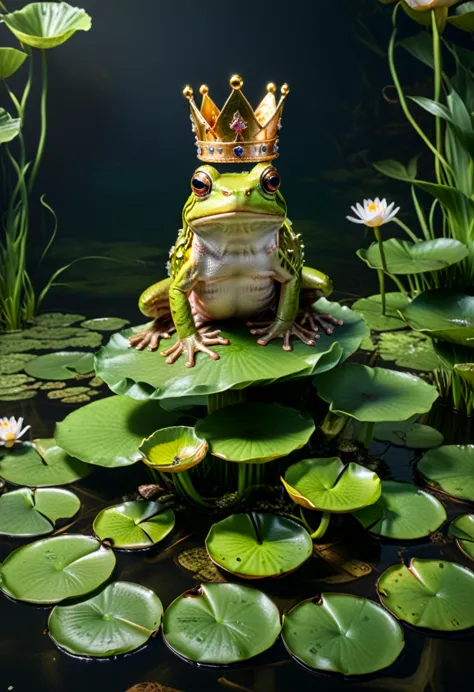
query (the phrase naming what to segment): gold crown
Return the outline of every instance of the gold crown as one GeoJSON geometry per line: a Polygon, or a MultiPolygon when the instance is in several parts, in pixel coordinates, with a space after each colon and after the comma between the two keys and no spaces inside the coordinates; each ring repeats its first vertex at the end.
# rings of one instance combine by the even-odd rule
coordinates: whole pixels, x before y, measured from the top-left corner
{"type": "Polygon", "coordinates": [[[281,127],[281,117],[284,101],[289,92],[289,87],[285,83],[281,88],[281,98],[277,104],[275,95],[277,88],[274,83],[267,84],[267,93],[255,111],[242,93],[243,79],[238,75],[233,75],[229,81],[233,91],[220,111],[209,95],[209,88],[203,84],[199,91],[203,98],[200,111],[194,100],[192,87],[186,86],[182,93],[189,101],[191,112],[192,129],[196,136],[197,155],[200,160],[210,163],[226,163],[270,161],[278,156],[278,132],[281,127]]]}

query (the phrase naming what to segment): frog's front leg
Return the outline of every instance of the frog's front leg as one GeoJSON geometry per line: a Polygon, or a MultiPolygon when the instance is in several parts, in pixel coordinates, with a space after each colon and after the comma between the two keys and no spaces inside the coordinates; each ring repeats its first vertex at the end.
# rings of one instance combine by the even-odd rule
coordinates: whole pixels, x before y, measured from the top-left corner
{"type": "Polygon", "coordinates": [[[321,272],[310,267],[304,266],[302,272],[302,285],[300,305],[300,311],[298,315],[298,324],[310,330],[315,338],[318,338],[317,334],[321,327],[328,334],[332,334],[335,326],[341,326],[343,321],[334,317],[329,313],[322,313],[314,309],[313,303],[322,297],[327,298],[333,292],[333,284],[330,278],[321,272]]]}
{"type": "Polygon", "coordinates": [[[145,316],[154,318],[154,322],[151,326],[129,338],[129,344],[138,350],[142,350],[148,346],[149,350],[153,351],[157,349],[161,339],[170,339],[171,333],[175,331],[170,312],[169,299],[169,290],[172,283],[172,279],[168,278],[153,285],[145,290],[140,297],[139,302],[139,309],[145,316]]]}
{"type": "Polygon", "coordinates": [[[166,362],[171,365],[184,353],[187,358],[185,365],[192,368],[195,364],[195,356],[198,351],[208,354],[213,360],[219,359],[219,355],[207,347],[211,345],[225,345],[229,343],[227,339],[219,336],[220,330],[209,331],[197,329],[194,320],[191,305],[188,297],[198,281],[198,265],[192,260],[188,260],[183,266],[170,287],[169,296],[172,318],[178,334],[178,341],[171,347],[160,354],[167,357],[166,362]]]}

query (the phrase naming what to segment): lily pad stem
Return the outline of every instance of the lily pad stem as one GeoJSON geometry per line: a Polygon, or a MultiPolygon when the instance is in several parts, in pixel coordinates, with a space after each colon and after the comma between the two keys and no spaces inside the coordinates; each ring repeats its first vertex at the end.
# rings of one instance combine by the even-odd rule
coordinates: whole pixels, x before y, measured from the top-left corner
{"type": "Polygon", "coordinates": [[[45,149],[47,130],[47,107],[48,85],[48,77],[46,53],[44,49],[40,49],[41,59],[41,72],[42,78],[41,101],[41,106],[40,110],[41,114],[41,129],[37,152],[31,173],[28,188],[30,192],[32,190],[45,149]]]}
{"type": "Polygon", "coordinates": [[[369,448],[373,440],[374,433],[375,427],[375,423],[361,423],[359,430],[358,437],[358,441],[364,445],[365,449],[369,448]]]}
{"type": "Polygon", "coordinates": [[[323,512],[320,523],[318,529],[311,534],[311,539],[316,540],[321,539],[325,534],[328,528],[331,516],[331,512],[323,512]]]}
{"type": "Polygon", "coordinates": [[[380,288],[382,311],[382,315],[386,315],[386,307],[385,284],[385,273],[389,274],[388,273],[385,254],[380,227],[375,227],[374,230],[375,236],[378,243],[382,266],[382,270],[378,270],[379,284],[380,288]]]}
{"type": "Polygon", "coordinates": [[[241,499],[245,492],[247,485],[247,464],[241,462],[238,466],[238,495],[241,499]]]}
{"type": "Polygon", "coordinates": [[[181,485],[184,491],[188,496],[192,500],[197,504],[204,507],[209,507],[209,503],[200,495],[194,486],[188,471],[181,471],[178,476],[181,485]]]}
{"type": "MultiPolygon", "coordinates": [[[[439,103],[441,95],[442,71],[440,40],[437,14],[436,9],[431,10],[432,26],[433,53],[434,69],[434,100],[439,103]]],[[[442,150],[442,126],[440,116],[435,116],[436,138],[436,148],[440,153],[442,150]]],[[[437,182],[442,185],[443,182],[442,171],[439,158],[435,155],[435,167],[437,182]]]]}
{"type": "Polygon", "coordinates": [[[209,415],[214,412],[223,408],[236,404],[245,402],[247,400],[247,396],[245,390],[230,389],[225,391],[207,395],[207,407],[209,415]]]}

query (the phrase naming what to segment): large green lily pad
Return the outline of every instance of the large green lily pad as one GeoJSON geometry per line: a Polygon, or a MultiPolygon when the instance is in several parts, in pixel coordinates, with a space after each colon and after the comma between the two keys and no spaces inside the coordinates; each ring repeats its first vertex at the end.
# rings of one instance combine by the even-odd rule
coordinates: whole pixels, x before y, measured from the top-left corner
{"type": "Polygon", "coordinates": [[[48,625],[50,637],[56,645],[72,654],[91,657],[108,657],[133,651],[144,645],[159,630],[163,611],[162,603],[153,591],[138,584],[123,582],[115,582],[101,588],[99,592],[90,598],[68,605],[55,606],[49,616],[48,625]]]}
{"type": "Polygon", "coordinates": [[[409,565],[394,565],[382,574],[378,583],[378,593],[383,605],[398,618],[418,627],[449,632],[460,631],[474,626],[474,573],[458,564],[447,561],[412,558],[409,565]]]}
{"type": "Polygon", "coordinates": [[[474,445],[444,445],[426,452],[418,463],[417,469],[427,484],[434,488],[458,499],[474,502],[474,445]]]}
{"type": "Polygon", "coordinates": [[[283,621],[282,639],[290,654],[298,661],[314,669],[340,673],[347,676],[369,674],[389,666],[396,660],[404,647],[403,630],[395,619],[377,604],[367,599],[345,594],[323,593],[320,598],[302,602],[285,615],[283,621]]]}
{"type": "Polygon", "coordinates": [[[175,516],[172,510],[163,511],[163,507],[159,502],[137,501],[131,501],[106,508],[99,513],[93,523],[93,529],[98,538],[102,540],[111,540],[113,548],[130,550],[148,548],[163,540],[173,529],[175,524],[175,516]]]}
{"type": "Polygon", "coordinates": [[[449,534],[456,539],[456,542],[461,551],[470,558],[474,560],[474,514],[465,514],[457,517],[452,521],[449,527],[449,534]]]}
{"type": "Polygon", "coordinates": [[[164,472],[180,472],[188,470],[202,461],[207,453],[208,447],[207,441],[197,435],[194,428],[187,426],[174,426],[156,431],[142,442],[139,449],[144,456],[143,461],[148,465],[164,472]]]}
{"type": "MultiPolygon", "coordinates": [[[[468,249],[465,244],[457,240],[449,238],[438,238],[431,240],[421,241],[417,243],[392,238],[383,242],[388,271],[395,275],[409,275],[440,270],[457,263],[464,259],[469,253],[468,249]]],[[[373,269],[382,270],[382,263],[378,243],[372,243],[368,249],[359,249],[356,254],[373,269]]]]}
{"type": "Polygon", "coordinates": [[[8,595],[15,599],[32,603],[45,604],[57,603],[67,598],[75,598],[93,591],[109,578],[115,566],[115,558],[113,551],[102,546],[96,539],[82,535],[69,534],[40,540],[19,548],[7,556],[0,569],[0,588],[8,595]]]}
{"type": "Polygon", "coordinates": [[[25,52],[9,47],[0,47],[0,80],[8,79],[11,76],[20,68],[28,56],[25,52]]]}
{"type": "Polygon", "coordinates": [[[342,413],[364,422],[404,421],[416,414],[424,413],[430,410],[438,395],[436,388],[411,374],[376,367],[372,368],[357,364],[343,365],[336,370],[317,376],[314,380],[319,396],[330,405],[330,410],[338,413],[342,413]]]}
{"type": "Polygon", "coordinates": [[[19,134],[21,127],[21,120],[18,118],[12,118],[10,114],[3,108],[0,107],[0,144],[7,143],[11,141],[19,134]]]}
{"type": "Polygon", "coordinates": [[[111,396],[91,403],[71,413],[60,423],[56,425],[56,441],[66,452],[86,463],[109,467],[127,466],[136,463],[141,457],[139,450],[140,443],[158,428],[172,425],[177,419],[177,415],[161,408],[158,402],[154,401],[139,402],[128,397],[111,396]]]}
{"type": "Polygon", "coordinates": [[[313,420],[294,409],[275,404],[257,403],[242,403],[218,410],[197,423],[196,432],[208,441],[212,455],[228,461],[251,463],[263,463],[285,456],[307,444],[315,429],[313,420]]]}
{"type": "Polygon", "coordinates": [[[84,10],[70,5],[65,2],[33,2],[18,11],[3,15],[2,19],[5,24],[19,40],[23,44],[42,49],[53,48],[65,42],[78,30],[88,31],[91,27],[91,19],[84,10]]]}
{"type": "Polygon", "coordinates": [[[59,447],[53,438],[34,440],[32,444],[26,442],[9,450],[0,459],[0,476],[9,482],[19,485],[24,485],[37,488],[70,484],[89,475],[93,468],[72,457],[59,447]]]}
{"type": "Polygon", "coordinates": [[[381,295],[378,294],[357,300],[352,306],[353,311],[362,317],[370,328],[376,331],[383,331],[405,329],[407,324],[402,320],[398,311],[404,308],[410,303],[410,298],[399,292],[390,292],[386,294],[386,314],[382,315],[381,300],[381,295]]]}
{"type": "Polygon", "coordinates": [[[443,443],[443,435],[435,429],[426,425],[411,421],[402,421],[396,422],[378,423],[375,427],[374,434],[374,438],[397,446],[401,446],[413,449],[427,449],[437,447],[443,443]]]}
{"type": "Polygon", "coordinates": [[[219,567],[240,577],[251,579],[258,579],[281,576],[295,570],[311,556],[313,548],[312,540],[307,530],[292,520],[270,514],[253,513],[232,515],[213,525],[210,530],[206,539],[206,547],[211,558],[219,567]]]}
{"type": "Polygon", "coordinates": [[[28,488],[21,488],[17,490],[0,495],[0,534],[20,538],[33,537],[50,533],[54,530],[55,522],[59,519],[72,518],[80,508],[80,501],[74,493],[66,490],[55,488],[38,489],[33,491],[28,488]]]}
{"type": "Polygon", "coordinates": [[[396,331],[381,333],[378,345],[379,354],[382,359],[389,361],[393,360],[400,368],[409,368],[429,372],[439,368],[439,361],[433,346],[433,341],[422,333],[413,331],[407,332],[396,331]]]}
{"type": "Polygon", "coordinates": [[[420,295],[407,306],[400,311],[403,317],[412,328],[425,333],[434,338],[468,346],[474,344],[474,297],[448,289],[439,289],[425,292],[420,295]]]}
{"type": "MultiPolygon", "coordinates": [[[[96,357],[96,372],[108,385],[112,391],[138,399],[206,395],[234,388],[241,389],[253,385],[261,385],[288,378],[299,377],[325,371],[354,353],[368,330],[363,321],[348,308],[321,298],[315,305],[322,311],[328,311],[345,322],[330,337],[324,333],[313,348],[295,340],[292,353],[283,351],[281,340],[276,340],[263,347],[256,343],[257,339],[243,323],[223,323],[222,336],[229,338],[231,345],[214,347],[220,358],[217,362],[202,354],[198,354],[194,368],[187,368],[183,357],[171,366],[158,352],[138,351],[128,346],[128,337],[142,329],[138,327],[113,335],[108,344],[100,350],[96,357]]],[[[164,344],[168,347],[174,344],[175,336],[164,344]]]]}
{"type": "Polygon", "coordinates": [[[245,661],[270,648],[276,640],[281,630],[280,614],[277,607],[265,594],[255,589],[235,584],[220,583],[216,584],[203,584],[190,591],[184,593],[169,606],[164,615],[163,624],[163,634],[165,642],[175,653],[189,660],[205,664],[224,665],[245,661]]]}
{"type": "Polygon", "coordinates": [[[429,494],[409,483],[390,481],[382,481],[382,494],[376,503],[357,512],[354,515],[364,528],[377,535],[392,539],[405,540],[412,540],[428,536],[436,531],[446,520],[447,516],[445,508],[441,502],[429,494]]]}
{"type": "Polygon", "coordinates": [[[39,356],[26,363],[25,367],[25,371],[33,377],[50,381],[73,379],[79,374],[87,374],[93,371],[94,367],[94,357],[92,353],[65,351],[39,356]]]}
{"type": "Polygon", "coordinates": [[[350,463],[346,467],[339,458],[317,458],[303,460],[292,465],[288,468],[282,481],[292,500],[306,509],[315,509],[326,512],[346,513],[355,511],[366,506],[374,503],[379,499],[381,492],[381,482],[377,474],[355,463],[350,463]]]}

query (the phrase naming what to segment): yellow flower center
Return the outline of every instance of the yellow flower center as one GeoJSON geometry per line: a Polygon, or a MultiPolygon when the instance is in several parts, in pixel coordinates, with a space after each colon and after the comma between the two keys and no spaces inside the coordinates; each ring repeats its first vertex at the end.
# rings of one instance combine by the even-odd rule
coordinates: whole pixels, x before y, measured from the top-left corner
{"type": "Polygon", "coordinates": [[[1,427],[4,428],[5,428],[9,427],[9,423],[7,421],[3,421],[5,422],[2,422],[1,427]]]}
{"type": "Polygon", "coordinates": [[[373,212],[377,212],[379,209],[379,205],[376,204],[376,203],[372,203],[368,205],[367,210],[373,212]]]}
{"type": "Polygon", "coordinates": [[[6,433],[5,438],[6,441],[15,441],[16,437],[14,433],[8,432],[10,433],[6,433]]]}

